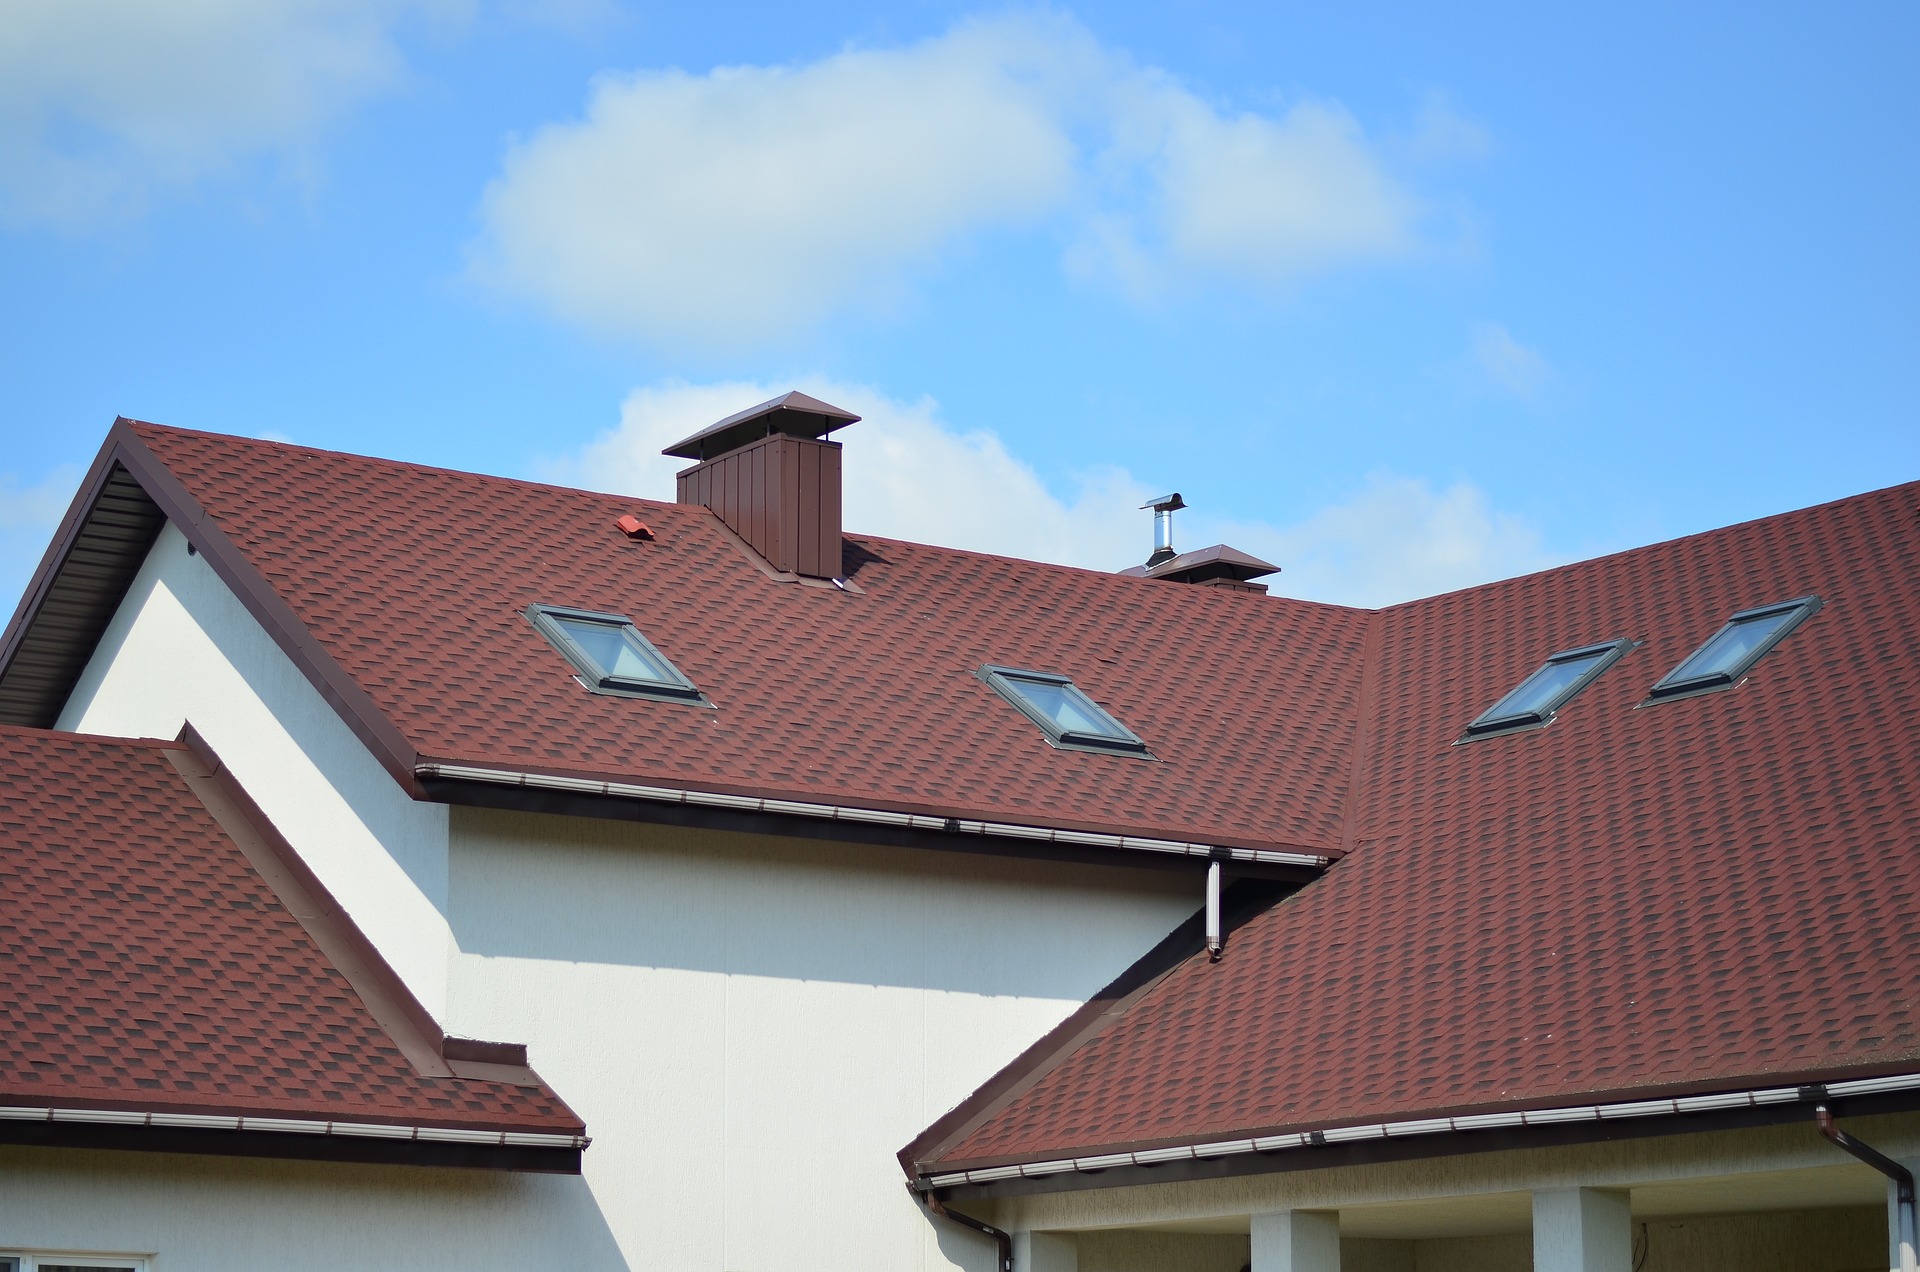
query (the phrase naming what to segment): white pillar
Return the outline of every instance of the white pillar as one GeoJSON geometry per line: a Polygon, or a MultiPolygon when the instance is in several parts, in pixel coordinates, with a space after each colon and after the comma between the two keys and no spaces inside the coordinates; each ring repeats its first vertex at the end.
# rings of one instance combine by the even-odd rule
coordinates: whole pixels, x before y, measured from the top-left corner
{"type": "Polygon", "coordinates": [[[1533,1193],[1533,1272],[1632,1272],[1632,1228],[1628,1194],[1624,1191],[1583,1188],[1562,1188],[1533,1193]]]}
{"type": "MultiPolygon", "coordinates": [[[[1897,1189],[1893,1180],[1887,1179],[1886,1184],[1887,1221],[1889,1240],[1888,1266],[1894,1272],[1904,1272],[1920,1265],[1920,1250],[1902,1250],[1903,1236],[1900,1230],[1900,1216],[1897,1201],[1897,1189]]],[[[1920,1180],[1920,1158],[1901,1157],[1896,1159],[1920,1180]]],[[[1916,1234],[1906,1234],[1905,1240],[1911,1246],[1916,1234]]]]}
{"type": "Polygon", "coordinates": [[[1338,1213],[1330,1211],[1291,1211],[1253,1215],[1251,1222],[1251,1272],[1338,1272],[1340,1265],[1338,1213]]]}
{"type": "Polygon", "coordinates": [[[1078,1272],[1077,1240],[1072,1234],[1043,1232],[1016,1231],[1012,1234],[1015,1272],[1078,1272]]]}

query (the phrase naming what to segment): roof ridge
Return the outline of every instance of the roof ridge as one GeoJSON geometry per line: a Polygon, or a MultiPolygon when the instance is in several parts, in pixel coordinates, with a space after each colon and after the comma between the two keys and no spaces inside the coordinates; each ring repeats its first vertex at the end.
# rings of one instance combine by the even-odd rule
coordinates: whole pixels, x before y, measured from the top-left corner
{"type": "Polygon", "coordinates": [[[1429,603],[1518,584],[1526,580],[1575,568],[1621,561],[1643,554],[1669,549],[1680,543],[1707,542],[1751,529],[1764,523],[1775,523],[1809,517],[1851,504],[1861,504],[1893,496],[1896,491],[1912,490],[1920,494],[1920,478],[1809,505],[1753,517],[1739,522],[1681,534],[1592,556],[1584,556],[1535,570],[1382,606],[1375,612],[1403,611],[1429,603]]]}
{"type": "Polygon", "coordinates": [[[636,500],[657,507],[695,509],[695,505],[683,505],[676,501],[504,475],[304,444],[173,426],[121,416],[116,422],[125,424],[145,440],[148,432],[209,439],[241,446],[303,452],[312,455],[333,457],[401,468],[424,474],[469,478],[522,488],[619,500],[636,500]]]}

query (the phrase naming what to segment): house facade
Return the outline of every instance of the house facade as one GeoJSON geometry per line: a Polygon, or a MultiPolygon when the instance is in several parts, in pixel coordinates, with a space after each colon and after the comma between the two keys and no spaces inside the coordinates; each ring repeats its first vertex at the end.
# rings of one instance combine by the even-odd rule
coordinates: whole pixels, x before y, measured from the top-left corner
{"type": "MultiPolygon", "coordinates": [[[[157,936],[103,936],[85,978],[14,993],[13,1016],[55,1043],[54,1004],[96,1000],[155,1076],[100,1058],[88,1082],[15,1047],[0,1097],[0,1267],[321,1267],[360,1257],[425,1267],[1086,1269],[1852,1269],[1900,1265],[1894,1184],[1819,1130],[1815,1109],[1892,1158],[1920,1158],[1920,1031],[1914,1020],[1917,841],[1916,486],[1376,612],[1282,600],[1252,582],[1271,567],[1225,548],[1114,576],[849,534],[839,525],[839,411],[791,394],[686,439],[679,503],[654,503],[121,421],[0,643],[0,705],[18,790],[45,790],[50,749],[89,742],[103,790],[115,765],[199,765],[174,802],[210,814],[305,936],[387,1039],[290,1017],[270,1051],[343,1073],[348,1055],[391,1044],[386,1079],[347,1072],[320,1119],[301,1074],[243,1057],[187,1094],[154,1087],[269,1007],[205,984],[164,1012],[142,1005],[157,936]],[[482,1113],[406,1112],[389,1088],[414,1082],[437,1111],[475,1082],[504,1083],[482,1113]]],[[[14,862],[87,860],[151,820],[136,801],[78,838],[59,822],[84,782],[6,825],[14,862]]],[[[96,926],[165,873],[159,849],[99,894],[96,926]]],[[[235,986],[296,956],[227,936],[235,986]]],[[[43,966],[49,945],[19,940],[16,967],[43,966]]]]}

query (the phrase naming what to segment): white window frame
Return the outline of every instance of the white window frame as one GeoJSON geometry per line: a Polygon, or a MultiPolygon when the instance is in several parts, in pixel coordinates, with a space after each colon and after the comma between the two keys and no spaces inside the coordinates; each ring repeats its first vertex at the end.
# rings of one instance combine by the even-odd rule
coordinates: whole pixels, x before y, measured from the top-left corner
{"type": "Polygon", "coordinates": [[[0,1260],[13,1260],[18,1262],[19,1272],[36,1272],[44,1265],[107,1269],[131,1269],[135,1272],[150,1272],[152,1256],[121,1253],[40,1250],[17,1248],[0,1248],[0,1260]]]}

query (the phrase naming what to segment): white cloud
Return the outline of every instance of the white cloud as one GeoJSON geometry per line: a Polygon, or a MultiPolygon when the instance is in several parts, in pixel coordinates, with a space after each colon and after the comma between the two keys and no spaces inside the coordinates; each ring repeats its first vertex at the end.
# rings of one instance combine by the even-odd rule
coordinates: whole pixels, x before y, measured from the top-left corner
{"type": "Polygon", "coordinates": [[[1484,125],[1460,113],[1448,95],[1435,92],[1428,94],[1416,116],[1412,133],[1403,143],[1406,153],[1414,160],[1425,163],[1444,163],[1462,160],[1482,160],[1495,150],[1492,135],[1484,125]]]}
{"type": "Polygon", "coordinates": [[[633,391],[622,406],[620,424],[575,454],[543,466],[543,478],[665,501],[674,499],[674,474],[688,463],[659,454],[660,450],[729,414],[794,387],[863,416],[850,432],[843,460],[844,523],[847,530],[1103,569],[1129,565],[1150,528],[1137,508],[1151,493],[1118,468],[1098,468],[1080,475],[1070,500],[1057,498],[1029,465],[1010,454],[998,436],[988,431],[961,432],[948,427],[932,399],[900,403],[870,388],[810,378],[782,387],[743,382],[696,385],[675,382],[633,391]]]}
{"type": "Polygon", "coordinates": [[[1147,75],[1126,96],[1124,127],[1108,167],[1140,163],[1149,176],[1151,194],[1133,211],[1102,211],[1068,252],[1068,267],[1080,278],[1111,281],[1137,299],[1148,299],[1192,281],[1228,279],[1281,286],[1307,273],[1353,262],[1390,258],[1411,248],[1419,212],[1416,203],[1380,163],[1355,118],[1334,103],[1303,102],[1274,117],[1245,113],[1230,118],[1185,90],[1147,75]]]}
{"type": "Polygon", "coordinates": [[[1319,510],[1291,526],[1215,523],[1205,528],[1221,538],[1283,567],[1283,573],[1271,582],[1274,591],[1290,596],[1365,606],[1385,605],[1546,568],[1568,559],[1548,550],[1538,529],[1523,517],[1494,509],[1484,491],[1464,480],[1438,490],[1424,479],[1382,473],[1373,475],[1354,496],[1319,510]]]}
{"type": "Polygon", "coordinates": [[[42,556],[55,529],[73,499],[84,471],[79,466],[67,465],[53,469],[36,483],[24,485],[12,474],[0,474],[0,626],[4,624],[42,556]]]}
{"type": "MultiPolygon", "coordinates": [[[[864,417],[844,434],[845,523],[847,530],[1105,570],[1141,563],[1151,545],[1151,516],[1138,507],[1157,491],[1112,465],[1077,474],[1069,497],[1061,498],[992,431],[955,429],[930,398],[905,404],[867,387],[810,378],[795,385],[671,383],[634,390],[623,405],[619,425],[579,451],[544,465],[543,479],[654,499],[674,499],[673,476],[686,462],[659,455],[662,448],[742,408],[795,387],[864,417]]],[[[1284,567],[1274,589],[1287,595],[1358,605],[1387,604],[1545,567],[1563,560],[1547,551],[1537,530],[1523,518],[1493,509],[1483,491],[1463,481],[1439,491],[1417,478],[1378,474],[1350,500],[1327,507],[1292,525],[1209,517],[1203,507],[1179,515],[1176,543],[1183,551],[1225,541],[1284,567]]]]}
{"type": "Polygon", "coordinates": [[[1474,326],[1472,333],[1472,354],[1474,362],[1486,380],[1496,387],[1516,397],[1529,400],[1537,396],[1551,379],[1552,369],[1539,353],[1517,341],[1505,327],[1498,323],[1482,322],[1474,326]]]}
{"type": "Polygon", "coordinates": [[[597,79],[582,119],[548,126],[513,144],[485,195],[472,264],[477,277],[595,329],[666,343],[731,345],[806,328],[845,308],[889,299],[957,248],[993,227],[1045,225],[1069,244],[1067,265],[1075,277],[1146,298],[1197,277],[1268,287],[1311,271],[1404,252],[1416,241],[1420,210],[1350,114],[1333,103],[1304,101],[1276,114],[1224,113],[1156,69],[1139,67],[1067,18],[1019,16],[964,22],[942,36],[899,48],[848,51],[802,66],[646,71],[597,79]]]}
{"type": "Polygon", "coordinates": [[[295,150],[341,110],[394,84],[404,66],[390,29],[410,12],[457,13],[464,0],[10,0],[0,23],[0,221],[46,221],[73,227],[138,212],[154,193],[179,189],[248,155],[295,150]]]}

